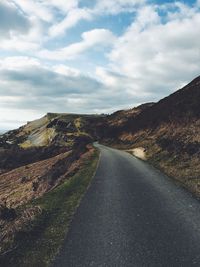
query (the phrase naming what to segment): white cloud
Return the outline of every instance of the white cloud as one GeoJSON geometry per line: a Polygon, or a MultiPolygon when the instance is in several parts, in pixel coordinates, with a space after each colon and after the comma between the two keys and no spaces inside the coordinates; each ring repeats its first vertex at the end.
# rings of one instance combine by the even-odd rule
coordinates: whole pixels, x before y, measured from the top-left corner
{"type": "Polygon", "coordinates": [[[1,39],[6,38],[4,37],[10,38],[10,35],[15,32],[22,34],[26,34],[29,30],[31,26],[29,19],[23,14],[18,10],[14,4],[9,2],[3,1],[4,2],[0,2],[0,37],[1,39]]]}
{"type": "MultiPolygon", "coordinates": [[[[107,14],[118,14],[122,12],[132,12],[136,10],[136,7],[143,5],[146,1],[147,0],[98,0],[95,5],[93,9],[85,8],[78,8],[78,4],[76,0],[75,4],[72,0],[69,4],[70,8],[67,9],[68,11],[67,15],[65,16],[63,20],[52,26],[49,30],[49,37],[55,37],[59,36],[63,34],[69,29],[73,27],[82,20],[95,20],[96,16],[101,16],[107,14]]],[[[60,6],[59,2],[56,7],[60,6]]],[[[55,0],[52,0],[51,3],[52,5],[52,1],[54,2],[55,0]]]]}
{"type": "Polygon", "coordinates": [[[69,11],[78,7],[78,0],[69,0],[65,1],[61,0],[48,0],[44,1],[44,4],[48,5],[46,6],[51,6],[55,7],[61,11],[62,12],[66,14],[69,11]]]}
{"type": "MultiPolygon", "coordinates": [[[[49,111],[54,112],[92,113],[108,111],[114,111],[116,108],[116,101],[118,104],[118,108],[132,105],[138,101],[137,96],[133,96],[121,95],[121,91],[107,85],[89,76],[81,74],[78,70],[69,67],[65,65],[61,65],[49,66],[34,58],[22,57],[11,57],[0,60],[0,94],[1,110],[4,112],[0,114],[0,129],[5,128],[6,125],[10,125],[10,122],[4,122],[10,119],[8,118],[17,119],[20,115],[23,120],[28,120],[39,117],[49,111]],[[13,116],[10,114],[14,112],[13,116]]],[[[13,123],[13,127],[17,125],[13,123]]],[[[20,121],[16,123],[19,125],[20,121]]],[[[124,77],[124,83],[126,80],[124,77]]]]}
{"type": "Polygon", "coordinates": [[[78,9],[73,9],[69,11],[66,17],[60,22],[52,26],[49,30],[49,36],[52,37],[56,37],[56,36],[64,34],[66,30],[73,27],[74,26],[81,20],[89,20],[92,18],[91,15],[90,11],[86,9],[80,9],[76,8],[78,9]]]}
{"type": "Polygon", "coordinates": [[[96,69],[96,73],[97,79],[103,83],[105,88],[109,88],[109,92],[113,92],[113,95],[117,96],[118,102],[120,105],[122,95],[126,97],[128,98],[126,99],[143,99],[144,103],[148,98],[148,102],[150,98],[151,100],[151,94],[150,92],[142,91],[142,87],[140,83],[135,79],[134,79],[130,76],[128,76],[124,73],[115,72],[101,67],[97,67],[96,69]]]}
{"type": "Polygon", "coordinates": [[[67,10],[69,11],[64,19],[60,22],[52,26],[49,30],[49,35],[50,37],[54,37],[59,36],[63,34],[69,29],[73,27],[79,22],[82,20],[93,20],[98,16],[108,14],[117,14],[123,12],[130,12],[134,11],[136,7],[141,5],[145,3],[147,1],[145,0],[98,0],[95,5],[93,9],[85,8],[77,8],[78,6],[77,2],[75,3],[74,4],[72,0],[71,8],[67,10]]]}
{"type": "Polygon", "coordinates": [[[57,73],[62,75],[71,76],[77,77],[77,76],[81,75],[81,72],[78,70],[67,66],[62,64],[58,65],[53,66],[53,70],[57,73]]]}
{"type": "Polygon", "coordinates": [[[22,39],[18,37],[14,36],[10,39],[6,39],[1,41],[0,44],[0,49],[10,51],[15,51],[19,52],[32,51],[32,52],[38,50],[40,46],[39,45],[38,43],[24,40],[24,38],[22,39]]]}
{"type": "Polygon", "coordinates": [[[160,18],[158,14],[153,6],[144,6],[138,10],[135,22],[131,25],[133,26],[129,28],[133,30],[138,30],[142,31],[143,30],[147,27],[154,26],[152,25],[159,24],[160,22],[160,18]]]}
{"type": "Polygon", "coordinates": [[[27,57],[21,56],[15,56],[13,57],[9,57],[1,59],[0,60],[0,70],[26,70],[27,67],[34,66],[40,66],[41,64],[39,60],[34,58],[27,57]]]}
{"type": "MultiPolygon", "coordinates": [[[[94,90],[94,94],[101,87],[101,83],[90,77],[82,74],[77,70],[64,65],[48,66],[34,58],[24,57],[10,57],[0,60],[0,96],[5,98],[6,102],[10,101],[10,105],[14,104],[15,105],[20,101],[24,101],[23,105],[29,108],[31,107],[26,105],[36,98],[42,97],[36,105],[42,105],[42,98],[49,98],[49,102],[55,101],[55,98],[61,98],[74,95],[78,95],[92,93],[94,90]]],[[[34,100],[32,106],[34,105],[34,100]]]]}
{"type": "MultiPolygon", "coordinates": [[[[42,35],[47,35],[48,31],[51,37],[55,37],[65,32],[65,30],[72,27],[82,19],[88,19],[89,15],[84,9],[78,9],[78,0],[69,0],[65,1],[61,0],[22,0],[8,0],[13,2],[21,11],[27,15],[30,19],[36,21],[34,27],[38,27],[39,22],[41,28],[43,23],[45,30],[42,35]],[[58,22],[57,20],[64,15],[64,19],[58,22]]],[[[38,37],[39,40],[39,36],[38,37]]]]}
{"type": "Polygon", "coordinates": [[[153,98],[159,99],[169,93],[170,89],[175,90],[181,85],[189,81],[196,76],[200,74],[200,46],[199,48],[200,40],[199,30],[200,24],[200,13],[196,12],[191,16],[185,18],[178,15],[166,23],[162,23],[160,18],[159,20],[157,7],[143,7],[138,13],[136,19],[123,35],[116,42],[113,50],[109,55],[111,70],[121,75],[125,75],[132,79],[132,86],[130,86],[129,91],[131,92],[137,91],[139,87],[142,93],[151,93],[153,98]]]}
{"type": "MultiPolygon", "coordinates": [[[[26,51],[31,52],[35,50],[38,50],[41,44],[42,29],[41,24],[38,19],[20,9],[18,5],[10,0],[6,1],[0,3],[0,41],[1,39],[0,45],[0,49],[13,52],[18,52],[22,53],[26,51]]],[[[30,3],[27,0],[26,3],[30,3]]]]}
{"type": "Polygon", "coordinates": [[[93,29],[93,30],[86,32],[85,31],[82,35],[83,41],[89,45],[101,44],[104,45],[113,44],[116,38],[115,37],[111,31],[106,29],[93,29]]]}
{"type": "Polygon", "coordinates": [[[53,20],[53,16],[52,14],[46,6],[45,6],[43,1],[41,1],[35,0],[37,1],[29,0],[12,0],[21,10],[31,17],[36,17],[41,19],[41,20],[49,22],[53,20]]]}
{"type": "Polygon", "coordinates": [[[75,58],[81,54],[85,51],[93,47],[98,46],[111,46],[113,45],[116,38],[111,31],[104,29],[95,29],[90,31],[82,33],[82,41],[77,43],[73,43],[73,44],[61,49],[53,51],[48,50],[44,50],[39,53],[39,57],[54,60],[70,60],[75,58]]]}
{"type": "Polygon", "coordinates": [[[118,14],[122,12],[131,12],[135,11],[138,6],[142,5],[147,1],[145,0],[98,0],[96,5],[94,9],[96,13],[103,13],[114,14],[118,14]]]}
{"type": "MultiPolygon", "coordinates": [[[[79,8],[79,0],[70,0],[66,1],[60,0],[18,0],[8,0],[7,4],[0,4],[0,33],[4,25],[10,25],[10,32],[4,26],[4,33],[9,34],[9,38],[3,38],[3,41],[0,46],[1,49],[9,51],[13,50],[21,52],[31,50],[37,50],[41,47],[48,41],[53,38],[55,39],[65,34],[67,30],[77,25],[82,20],[94,20],[99,16],[110,13],[119,13],[124,11],[128,11],[133,8],[144,3],[144,0],[114,0],[98,1],[94,7],[90,9],[85,7],[79,8]],[[9,7],[9,12],[3,10],[1,13],[1,6],[5,6],[9,7]],[[15,12],[15,20],[12,20],[11,13],[15,12]],[[21,31],[20,34],[16,30],[21,31]]],[[[61,49],[57,52],[60,54],[64,53],[68,54],[68,48],[75,51],[82,51],[84,44],[75,44],[70,47],[61,49]]],[[[44,51],[44,54],[49,55],[49,51],[44,51]]]]}
{"type": "Polygon", "coordinates": [[[103,81],[104,84],[109,87],[116,87],[118,85],[119,79],[115,78],[117,77],[115,76],[110,72],[108,71],[110,70],[107,70],[101,67],[97,67],[96,70],[96,74],[99,79],[99,80],[103,81]]]}

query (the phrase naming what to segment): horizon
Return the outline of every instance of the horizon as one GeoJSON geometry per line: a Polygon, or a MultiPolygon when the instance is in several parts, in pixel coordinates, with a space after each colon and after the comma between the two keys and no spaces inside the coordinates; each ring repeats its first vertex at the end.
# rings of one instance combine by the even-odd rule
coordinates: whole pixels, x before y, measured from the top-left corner
{"type": "Polygon", "coordinates": [[[198,31],[200,24],[200,0],[194,1],[128,0],[96,0],[92,2],[87,0],[70,0],[66,2],[54,0],[49,1],[17,0],[8,0],[0,3],[0,30],[1,34],[0,53],[0,98],[1,102],[0,117],[0,131],[15,129],[29,121],[42,117],[49,110],[53,113],[64,113],[99,114],[104,113],[109,114],[118,110],[132,108],[147,102],[156,102],[184,86],[200,74],[200,37],[198,31]]]}

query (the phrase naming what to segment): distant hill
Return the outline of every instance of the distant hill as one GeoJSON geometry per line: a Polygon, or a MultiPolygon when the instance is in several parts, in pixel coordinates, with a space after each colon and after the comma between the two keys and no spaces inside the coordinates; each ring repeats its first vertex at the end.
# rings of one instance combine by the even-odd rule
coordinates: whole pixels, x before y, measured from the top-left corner
{"type": "Polygon", "coordinates": [[[2,146],[8,147],[14,145],[24,148],[39,147],[52,145],[65,146],[70,148],[73,143],[77,137],[85,135],[89,136],[95,136],[95,127],[93,127],[94,123],[96,125],[101,119],[105,117],[104,115],[92,115],[68,114],[46,113],[48,114],[41,118],[40,119],[29,122],[25,125],[15,130],[10,131],[6,133],[1,137],[0,142],[2,146]]]}

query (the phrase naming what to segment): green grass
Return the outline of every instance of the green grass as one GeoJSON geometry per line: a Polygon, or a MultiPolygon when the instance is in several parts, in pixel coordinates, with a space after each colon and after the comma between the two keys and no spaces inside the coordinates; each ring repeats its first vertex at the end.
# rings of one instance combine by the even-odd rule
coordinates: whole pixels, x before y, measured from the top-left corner
{"type": "Polygon", "coordinates": [[[99,155],[99,153],[96,149],[92,156],[88,159],[84,161],[84,166],[81,170],[68,180],[67,180],[61,185],[41,198],[34,201],[28,205],[34,206],[38,205],[43,208],[43,212],[26,231],[19,233],[16,242],[17,248],[11,253],[4,257],[2,266],[38,267],[44,267],[49,266],[57,253],[63,242],[69,227],[70,223],[75,212],[80,203],[81,200],[91,181],[97,166],[99,155]]]}

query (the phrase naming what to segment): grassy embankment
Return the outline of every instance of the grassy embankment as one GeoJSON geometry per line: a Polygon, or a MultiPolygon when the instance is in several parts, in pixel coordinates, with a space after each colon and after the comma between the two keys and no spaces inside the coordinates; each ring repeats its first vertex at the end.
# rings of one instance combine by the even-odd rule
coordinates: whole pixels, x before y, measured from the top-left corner
{"type": "Polygon", "coordinates": [[[151,148],[151,149],[148,153],[148,162],[161,171],[170,177],[179,185],[185,188],[195,195],[195,196],[200,197],[200,174],[199,176],[200,170],[200,163],[199,156],[197,155],[192,156],[187,154],[188,153],[176,153],[171,152],[171,153],[165,150],[163,150],[155,146],[151,148]]]}
{"type": "Polygon", "coordinates": [[[199,154],[195,154],[191,155],[186,151],[184,149],[180,149],[180,151],[176,151],[175,149],[171,149],[171,150],[163,148],[157,144],[157,137],[149,139],[141,139],[140,141],[136,142],[132,145],[125,144],[121,143],[106,143],[106,145],[122,150],[125,150],[134,156],[133,149],[141,148],[145,148],[145,161],[153,166],[169,177],[179,186],[183,187],[199,198],[200,196],[200,161],[199,154]]]}
{"type": "Polygon", "coordinates": [[[184,151],[177,151],[173,150],[169,151],[163,148],[156,144],[156,142],[152,142],[146,141],[148,142],[140,142],[135,145],[135,147],[146,147],[146,153],[145,151],[146,156],[145,161],[152,165],[159,170],[164,173],[174,181],[178,185],[183,187],[188,190],[197,197],[200,197],[200,160],[198,154],[191,155],[184,151]]]}
{"type": "Polygon", "coordinates": [[[26,230],[18,234],[16,241],[16,249],[4,256],[0,261],[0,265],[5,267],[9,266],[22,267],[42,267],[49,266],[57,253],[63,242],[69,227],[70,223],[75,212],[80,203],[81,199],[88,187],[96,170],[99,156],[99,152],[95,149],[89,157],[83,159],[83,164],[80,170],[76,174],[52,191],[46,194],[42,197],[29,203],[29,206],[40,206],[43,212],[35,220],[26,230]]]}

